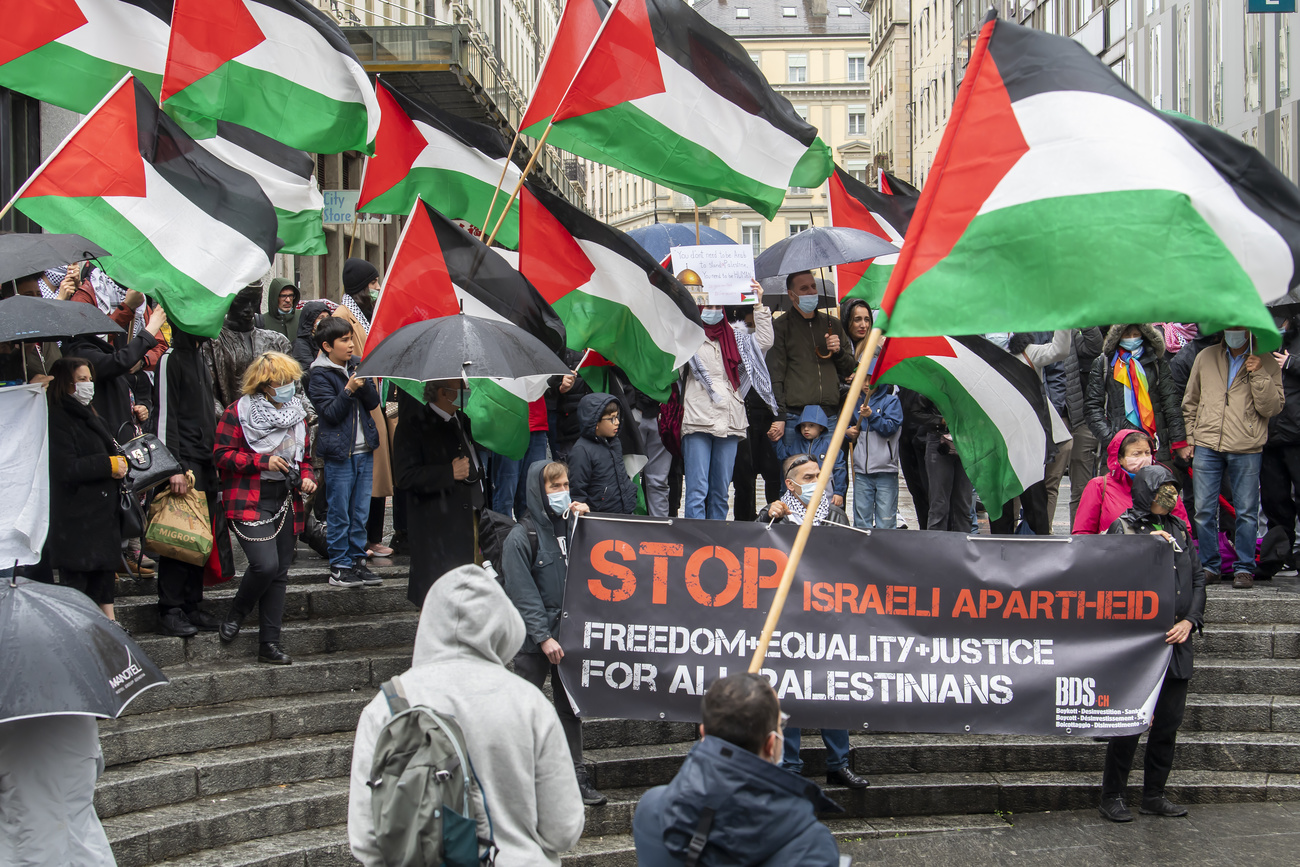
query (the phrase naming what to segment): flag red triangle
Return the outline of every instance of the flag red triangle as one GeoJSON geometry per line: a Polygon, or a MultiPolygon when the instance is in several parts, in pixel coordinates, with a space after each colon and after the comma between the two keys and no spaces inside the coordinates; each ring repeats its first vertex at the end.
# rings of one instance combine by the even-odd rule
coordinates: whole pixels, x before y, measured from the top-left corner
{"type": "Polygon", "coordinates": [[[646,0],[617,0],[607,16],[596,40],[559,106],[554,111],[553,122],[607,109],[635,99],[665,92],[665,88],[646,0]]]}
{"type": "Polygon", "coordinates": [[[538,291],[549,304],[553,304],[573,290],[589,282],[596,269],[572,235],[527,188],[520,190],[520,218],[519,267],[522,274],[538,291]]]}
{"type": "Polygon", "coordinates": [[[381,110],[381,118],[375,142],[375,153],[367,160],[357,209],[363,209],[369,202],[396,186],[409,174],[415,161],[428,143],[413,121],[397,102],[381,80],[376,85],[376,97],[381,110]]]}
{"type": "Polygon", "coordinates": [[[21,197],[56,196],[72,198],[122,196],[144,197],[146,193],[146,175],[139,147],[136,80],[131,76],[90,115],[24,190],[21,197]]]}
{"type": "Polygon", "coordinates": [[[27,0],[20,4],[13,4],[9,9],[4,28],[0,33],[0,66],[39,48],[87,23],[86,18],[74,0],[27,0]]]}
{"type": "Polygon", "coordinates": [[[605,0],[572,0],[566,3],[551,46],[519,128],[524,131],[550,117],[561,102],[597,33],[604,15],[609,10],[605,0]]]}
{"type": "Polygon", "coordinates": [[[211,74],[227,62],[245,53],[265,40],[265,36],[249,11],[244,0],[175,0],[169,46],[161,94],[163,102],[197,81],[211,74]]]}
{"type": "Polygon", "coordinates": [[[872,383],[878,381],[888,370],[901,363],[917,357],[958,357],[947,337],[930,337],[902,338],[892,337],[885,339],[878,361],[872,373],[872,383]]]}
{"type": "MultiPolygon", "coordinates": [[[[865,205],[846,190],[837,172],[833,172],[829,179],[829,188],[831,204],[832,226],[854,228],[869,232],[887,241],[892,241],[865,205]]],[[[846,296],[859,282],[874,260],[837,265],[837,291],[839,299],[843,300],[846,296]]]]}
{"type": "Polygon", "coordinates": [[[403,326],[460,312],[460,307],[438,238],[424,201],[417,200],[389,266],[366,340],[367,350],[377,346],[388,336],[403,326]]]}

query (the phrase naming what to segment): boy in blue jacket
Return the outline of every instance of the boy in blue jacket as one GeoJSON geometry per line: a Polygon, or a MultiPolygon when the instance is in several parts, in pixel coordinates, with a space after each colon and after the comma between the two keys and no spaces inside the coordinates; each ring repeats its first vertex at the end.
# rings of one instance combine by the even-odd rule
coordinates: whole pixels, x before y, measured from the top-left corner
{"type": "Polygon", "coordinates": [[[379,405],[379,394],[373,383],[355,376],[356,365],[351,325],[341,318],[328,317],[315,329],[312,340],[321,350],[309,369],[308,396],[318,413],[318,428],[314,451],[325,463],[327,512],[326,535],[331,567],[330,584],[343,587],[359,587],[365,584],[382,584],[382,580],[366,566],[365,551],[371,494],[374,449],[378,446],[378,433],[370,412],[379,405]]]}
{"type": "Polygon", "coordinates": [[[854,444],[853,453],[855,498],[853,518],[854,526],[861,529],[896,529],[899,485],[899,445],[903,415],[901,402],[892,384],[873,388],[865,405],[860,401],[847,436],[854,444]]]}
{"type": "MultiPolygon", "coordinates": [[[[804,409],[797,426],[800,438],[795,441],[795,448],[791,448],[785,441],[779,440],[773,443],[778,457],[782,461],[796,454],[807,454],[815,458],[819,465],[823,463],[829,448],[831,438],[828,419],[821,407],[816,405],[807,405],[804,409]]],[[[836,456],[832,477],[833,505],[843,508],[847,491],[847,470],[844,455],[841,450],[836,456]]]]}

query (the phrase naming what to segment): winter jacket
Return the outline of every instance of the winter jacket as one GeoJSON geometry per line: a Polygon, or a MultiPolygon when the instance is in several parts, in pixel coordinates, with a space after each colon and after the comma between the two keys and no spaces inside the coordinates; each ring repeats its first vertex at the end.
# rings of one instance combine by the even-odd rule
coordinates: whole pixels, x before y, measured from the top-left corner
{"type": "MultiPolygon", "coordinates": [[[[1179,398],[1166,357],[1164,339],[1158,328],[1142,323],[1143,351],[1138,360],[1144,369],[1156,427],[1157,449],[1153,457],[1160,461],[1169,461],[1171,452],[1188,444],[1179,398]]],[[[1126,414],[1125,388],[1114,379],[1114,367],[1122,335],[1128,324],[1113,325],[1106,334],[1101,355],[1096,358],[1089,374],[1085,405],[1089,426],[1099,443],[1108,442],[1121,430],[1134,427],[1126,414]]]]}
{"type": "Polygon", "coordinates": [[[821,311],[816,312],[812,319],[806,319],[796,311],[789,311],[773,323],[774,342],[766,357],[767,364],[778,409],[777,418],[781,419],[786,411],[797,411],[807,405],[817,405],[826,408],[837,408],[840,401],[840,382],[853,372],[855,362],[849,348],[851,344],[838,320],[821,311]],[[818,357],[817,350],[826,351],[827,328],[840,339],[840,348],[829,360],[818,357]]]}
{"type": "Polygon", "coordinates": [[[322,313],[329,312],[329,306],[323,301],[309,301],[302,307],[297,330],[293,342],[291,354],[304,370],[304,378],[308,379],[310,366],[320,352],[320,347],[313,341],[312,336],[316,320],[322,313]]]}
{"type": "MultiPolygon", "coordinates": [[[[894,386],[882,386],[872,391],[868,405],[872,413],[867,418],[864,431],[860,430],[859,437],[853,451],[854,474],[868,474],[884,472],[897,473],[899,469],[899,444],[902,434],[903,413],[900,399],[894,392],[894,386]]],[[[853,424],[862,427],[860,414],[855,414],[853,424]]]]}
{"type": "MultiPolygon", "coordinates": [[[[1204,571],[1192,547],[1191,536],[1185,517],[1153,515],[1150,510],[1156,490],[1166,484],[1178,484],[1173,474],[1167,467],[1153,465],[1137,472],[1133,486],[1133,506],[1110,526],[1108,534],[1148,534],[1157,529],[1162,529],[1174,538],[1176,547],[1174,557],[1175,577],[1174,621],[1187,620],[1192,624],[1193,632],[1202,630],[1206,596],[1204,571]]],[[[1187,641],[1172,646],[1173,650],[1168,669],[1169,676],[1176,679],[1189,679],[1193,672],[1193,646],[1190,633],[1187,641]]]]}
{"type": "Polygon", "coordinates": [[[53,567],[81,571],[113,570],[121,565],[121,537],[118,511],[121,482],[112,477],[111,456],[119,452],[105,423],[93,411],[69,395],[51,400],[49,408],[50,523],[45,547],[53,567]]]}
{"type": "Polygon", "coordinates": [[[158,435],[180,463],[183,469],[194,470],[201,479],[209,476],[214,468],[213,461],[216,422],[211,371],[195,338],[178,330],[173,330],[173,346],[162,356],[157,373],[158,385],[158,410],[157,415],[158,435]]]}
{"type": "MultiPolygon", "coordinates": [[[[560,865],[560,854],[576,845],[586,822],[569,749],[551,701],[538,689],[505,667],[520,649],[525,637],[525,624],[500,585],[482,569],[469,564],[449,572],[431,588],[423,606],[415,640],[412,667],[399,676],[408,701],[457,718],[490,814],[500,865],[560,865]]],[[[378,733],[392,716],[382,692],[369,703],[359,721],[353,750],[347,833],[352,853],[366,867],[383,865],[375,842],[371,803],[370,775],[378,733]]]]}
{"type": "MultiPolygon", "coordinates": [[[[1132,507],[1132,479],[1119,463],[1119,456],[1122,442],[1128,436],[1139,432],[1132,429],[1122,429],[1112,437],[1107,448],[1107,473],[1089,480],[1082,493],[1072,530],[1072,534],[1102,534],[1123,512],[1132,507]]],[[[1186,523],[1189,519],[1181,499],[1173,513],[1186,523]]]]}
{"type": "Polygon", "coordinates": [[[349,362],[345,371],[322,353],[311,365],[312,376],[309,381],[309,397],[318,415],[318,428],[314,445],[314,455],[328,461],[343,461],[359,450],[357,425],[360,420],[364,439],[365,451],[373,452],[377,448],[379,440],[376,424],[371,411],[379,407],[379,395],[371,380],[364,380],[365,384],[350,395],[346,389],[349,373],[354,373],[359,362],[354,358],[349,362]]]}
{"type": "Polygon", "coordinates": [[[1220,343],[1222,336],[1222,332],[1217,332],[1207,335],[1200,335],[1184,345],[1170,362],[1170,369],[1175,387],[1175,392],[1181,405],[1193,364],[1200,352],[1209,347],[1220,343]]]}
{"type": "Polygon", "coordinates": [[[637,499],[635,486],[624,465],[622,445],[617,437],[609,438],[597,437],[596,428],[605,407],[612,401],[619,405],[624,428],[630,421],[630,413],[609,393],[593,393],[582,397],[578,411],[581,437],[573,446],[569,456],[570,493],[573,501],[585,503],[595,512],[622,514],[632,514],[636,507],[637,499]]]}
{"type": "Polygon", "coordinates": [[[560,618],[567,568],[567,560],[559,540],[566,537],[565,521],[550,510],[543,486],[542,474],[546,461],[538,461],[526,470],[526,491],[528,518],[511,529],[502,552],[501,574],[506,592],[523,618],[526,632],[522,653],[537,653],[545,639],[553,638],[560,618]],[[536,533],[536,551],[529,533],[530,526],[536,533]]]}
{"type": "Polygon", "coordinates": [[[1296,328],[1297,321],[1293,319],[1291,329],[1283,333],[1283,349],[1291,354],[1281,369],[1285,400],[1282,410],[1269,420],[1268,446],[1293,446],[1300,445],[1300,329],[1296,328]]]}
{"type": "MultiPolygon", "coordinates": [[[[793,450],[787,448],[784,438],[773,443],[778,459],[782,462],[793,455],[807,454],[815,458],[819,466],[824,462],[832,440],[828,419],[819,405],[809,405],[804,408],[799,420],[790,424],[800,425],[809,422],[821,425],[822,431],[814,438],[809,440],[800,435],[793,450]]],[[[832,477],[832,493],[845,498],[847,490],[847,469],[844,454],[842,450],[836,454],[832,477]]]]}
{"type": "Polygon", "coordinates": [[[292,342],[297,338],[302,311],[298,306],[301,299],[301,292],[292,282],[284,278],[275,278],[271,281],[266,301],[266,312],[255,315],[255,323],[257,327],[278,332],[292,342]],[[287,314],[281,312],[278,308],[280,291],[287,287],[293,289],[293,306],[287,314]]]}
{"type": "Polygon", "coordinates": [[[133,393],[130,369],[143,360],[156,343],[152,335],[143,330],[119,349],[98,336],[84,335],[65,342],[62,349],[63,357],[80,357],[87,360],[94,372],[95,394],[91,405],[107,427],[111,435],[122,443],[134,437],[132,405],[140,402],[133,393]]]}
{"type": "Polygon", "coordinates": [[[105,767],[95,718],[81,715],[53,715],[0,723],[0,864],[10,867],[113,867],[116,861],[94,806],[95,783],[105,767]]]}
{"type": "MultiPolygon", "coordinates": [[[[394,473],[390,456],[390,443],[392,435],[389,431],[385,407],[377,404],[370,412],[377,430],[384,432],[373,455],[372,476],[372,498],[383,498],[392,496],[394,489],[394,473]]],[[[341,305],[336,308],[333,315],[348,322],[353,330],[353,351],[356,358],[364,355],[367,337],[367,326],[357,319],[346,306],[341,305]]]]}
{"type": "Polygon", "coordinates": [[[1249,374],[1243,361],[1234,380],[1228,383],[1229,362],[1226,343],[1204,349],[1194,361],[1182,407],[1183,416],[1186,421],[1189,444],[1225,453],[1244,454],[1260,452],[1268,436],[1267,420],[1281,412],[1284,404],[1284,391],[1281,372],[1271,353],[1262,354],[1259,370],[1249,374]]]}
{"type": "Polygon", "coordinates": [[[708,822],[707,837],[697,862],[702,867],[741,865],[767,865],[771,867],[838,867],[838,848],[828,828],[818,820],[816,812],[841,812],[841,808],[827,797],[817,785],[719,737],[707,735],[695,745],[671,783],[650,789],[643,795],[634,814],[633,829],[639,867],[679,867],[688,856],[693,836],[708,822]]]}
{"type": "Polygon", "coordinates": [[[1103,336],[1100,328],[1086,328],[1072,331],[1071,351],[1064,361],[1066,381],[1066,420],[1072,430],[1088,423],[1085,403],[1088,384],[1093,363],[1102,352],[1103,336]]]}
{"type": "MultiPolygon", "coordinates": [[[[727,377],[719,344],[706,338],[696,355],[710,379],[716,401],[712,399],[704,385],[688,370],[683,398],[682,435],[704,433],[716,437],[746,437],[748,424],[744,400],[738,389],[732,387],[727,377]]],[[[753,336],[759,350],[766,353],[773,345],[771,310],[762,304],[755,314],[755,332],[753,336]]],[[[737,343],[749,336],[743,324],[731,323],[737,343]]]]}

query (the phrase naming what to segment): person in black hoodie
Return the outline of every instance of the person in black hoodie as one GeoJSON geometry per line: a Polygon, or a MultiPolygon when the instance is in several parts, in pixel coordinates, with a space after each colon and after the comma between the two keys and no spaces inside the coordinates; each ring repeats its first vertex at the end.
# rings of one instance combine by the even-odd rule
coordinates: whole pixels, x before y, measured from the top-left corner
{"type": "Polygon", "coordinates": [[[301,309],[291,354],[304,370],[304,391],[309,387],[309,369],[319,352],[319,345],[313,341],[313,334],[316,327],[323,318],[327,318],[332,314],[326,301],[308,301],[301,309]]]}
{"type": "Polygon", "coordinates": [[[607,393],[595,393],[584,396],[579,405],[578,414],[581,435],[569,454],[569,474],[571,495],[576,501],[585,503],[596,513],[632,514],[637,506],[636,488],[625,467],[619,433],[622,421],[627,414],[620,400],[607,393]]]}
{"type": "Polygon", "coordinates": [[[64,344],[63,354],[85,359],[94,370],[96,387],[93,407],[114,438],[124,442],[134,436],[132,425],[138,420],[132,408],[141,402],[133,397],[134,374],[143,366],[146,353],[155,346],[157,336],[166,320],[166,314],[161,306],[155,306],[150,313],[144,331],[137,333],[129,342],[120,337],[116,342],[110,342],[98,336],[83,335],[64,344]]]}
{"type": "Polygon", "coordinates": [[[1276,529],[1283,533],[1288,541],[1285,560],[1290,561],[1296,545],[1295,527],[1300,499],[1300,317],[1291,317],[1279,323],[1283,338],[1282,348],[1273,354],[1281,369],[1285,399],[1281,412],[1269,419],[1268,439],[1262,451],[1260,478],[1262,506],[1271,532],[1276,529]]]}
{"type": "MultiPolygon", "coordinates": [[[[158,407],[158,435],[182,467],[182,473],[172,476],[169,483],[172,495],[183,496],[191,487],[185,471],[192,473],[194,488],[205,495],[209,515],[217,515],[219,482],[213,457],[216,423],[211,370],[199,347],[208,339],[189,334],[173,324],[171,348],[161,357],[157,373],[158,407]]],[[[163,556],[158,559],[157,574],[161,633],[188,638],[200,630],[217,631],[220,621],[216,616],[202,609],[204,567],[163,556]]],[[[215,544],[229,546],[229,536],[222,532],[215,544]]]]}
{"type": "Polygon", "coordinates": [[[266,311],[255,316],[256,327],[279,332],[292,342],[295,338],[299,330],[301,312],[297,306],[301,299],[301,292],[292,281],[284,278],[275,278],[271,281],[266,301],[266,311]]]}
{"type": "Polygon", "coordinates": [[[52,568],[59,569],[60,583],[79,589],[94,601],[109,619],[115,619],[113,609],[115,572],[122,559],[119,507],[120,480],[127,474],[127,459],[121,455],[109,430],[92,405],[96,387],[93,369],[85,358],[65,355],[51,366],[52,381],[48,384],[49,418],[50,524],[46,542],[52,568]]]}
{"type": "MultiPolygon", "coordinates": [[[[1177,733],[1184,714],[1188,685],[1193,669],[1193,647],[1189,639],[1192,633],[1202,628],[1206,596],[1204,571],[1192,548],[1189,530],[1172,512],[1177,503],[1178,483],[1170,469],[1157,464],[1140,469],[1132,481],[1133,506],[1114,521],[1107,534],[1149,534],[1159,536],[1174,547],[1174,625],[1166,634],[1166,642],[1174,648],[1154,711],[1146,747],[1141,813],[1175,818],[1187,814],[1186,808],[1173,804],[1165,797],[1165,785],[1172,767],[1177,733]]],[[[1110,738],[1106,755],[1100,815],[1114,822],[1129,822],[1133,817],[1123,800],[1139,734],[1110,738]]]]}

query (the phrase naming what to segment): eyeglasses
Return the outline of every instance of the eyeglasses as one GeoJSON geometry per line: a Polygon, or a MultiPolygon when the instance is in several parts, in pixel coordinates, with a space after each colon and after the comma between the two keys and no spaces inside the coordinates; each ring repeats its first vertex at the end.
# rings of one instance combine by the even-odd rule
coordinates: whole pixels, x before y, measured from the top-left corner
{"type": "Polygon", "coordinates": [[[602,416],[600,420],[603,421],[615,422],[619,422],[621,417],[620,414],[615,413],[610,415],[602,416]]]}

